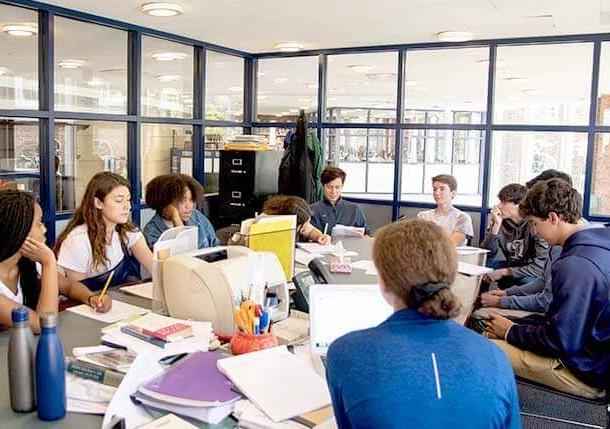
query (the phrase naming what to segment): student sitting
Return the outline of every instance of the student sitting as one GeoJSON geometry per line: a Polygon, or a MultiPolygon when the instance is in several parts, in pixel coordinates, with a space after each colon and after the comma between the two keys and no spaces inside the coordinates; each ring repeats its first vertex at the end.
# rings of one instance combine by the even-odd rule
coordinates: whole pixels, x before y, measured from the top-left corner
{"type": "Polygon", "coordinates": [[[311,205],[312,213],[311,224],[320,230],[325,231],[332,235],[333,228],[336,224],[364,228],[363,236],[370,235],[370,231],[367,225],[365,216],[359,205],[342,199],[341,194],[346,178],[346,174],[342,169],[328,165],[321,173],[321,180],[324,195],[323,200],[311,205]]]}
{"type": "Polygon", "coordinates": [[[42,221],[42,210],[30,195],[17,191],[0,191],[0,326],[12,326],[11,310],[24,304],[30,310],[29,323],[35,334],[40,332],[39,313],[50,312],[57,312],[59,292],[69,297],[89,304],[100,311],[108,311],[111,305],[111,299],[103,299],[101,303],[84,285],[70,281],[62,276],[58,277],[57,265],[54,253],[45,243],[46,229],[42,221]],[[36,264],[40,264],[40,276],[37,269],[36,264]]]}
{"type": "Polygon", "coordinates": [[[335,416],[339,428],[392,428],[457,427],[466,424],[471,428],[517,428],[521,427],[515,381],[509,362],[499,348],[448,318],[458,315],[460,304],[449,288],[456,276],[457,254],[449,235],[434,223],[418,219],[411,219],[386,226],[377,233],[373,250],[373,258],[379,274],[380,291],[396,312],[377,327],[350,333],[332,342],[327,355],[327,378],[335,416]]]}
{"type": "Polygon", "coordinates": [[[149,246],[153,247],[163,232],[172,227],[185,226],[198,226],[198,248],[212,247],[219,245],[220,241],[216,235],[213,226],[206,216],[197,209],[198,204],[202,201],[204,191],[202,186],[191,177],[180,174],[166,174],[154,178],[146,185],[146,203],[157,212],[144,228],[143,232],[149,246]]]}
{"type": "Polygon", "coordinates": [[[131,196],[129,184],[122,176],[109,172],[101,172],[92,177],[87,186],[81,203],[67,226],[58,238],[56,245],[59,265],[70,279],[81,281],[92,290],[102,289],[108,276],[113,272],[111,285],[117,285],[140,278],[140,263],[152,273],[152,254],[142,234],[129,221],[131,209],[131,196]]]}
{"type": "Polygon", "coordinates": [[[542,316],[530,316],[512,321],[501,316],[492,314],[487,326],[487,335],[497,339],[496,343],[505,351],[517,375],[568,393],[590,398],[601,397],[610,377],[610,274],[610,228],[586,228],[581,221],[582,199],[578,192],[562,179],[552,179],[538,183],[531,188],[521,204],[523,216],[532,216],[537,232],[551,245],[563,245],[562,253],[552,267],[552,289],[553,299],[546,314],[542,316]]]}
{"type": "Polygon", "coordinates": [[[452,175],[439,175],[432,178],[433,193],[433,197],[437,205],[436,209],[423,211],[418,213],[416,217],[431,221],[441,226],[449,233],[454,244],[457,246],[466,244],[468,238],[473,237],[474,232],[470,216],[456,208],[452,204],[452,200],[455,198],[457,190],[457,181],[452,175]]]}
{"type": "Polygon", "coordinates": [[[519,211],[519,203],[525,195],[527,190],[525,186],[515,183],[504,186],[498,193],[499,204],[493,207],[490,212],[491,220],[487,235],[480,247],[490,250],[488,257],[488,266],[497,269],[483,277],[483,281],[489,283],[496,281],[500,290],[516,284],[528,283],[543,276],[543,269],[548,253],[548,244],[536,233],[531,219],[522,217],[519,211]]]}
{"type": "MultiPolygon", "coordinates": [[[[326,245],[331,243],[331,237],[310,224],[311,216],[311,209],[302,198],[295,196],[274,195],[268,198],[263,205],[262,209],[264,215],[296,215],[296,228],[297,238],[306,241],[311,241],[326,245]]],[[[230,239],[228,244],[232,244],[245,245],[245,238],[235,233],[230,239]]]]}

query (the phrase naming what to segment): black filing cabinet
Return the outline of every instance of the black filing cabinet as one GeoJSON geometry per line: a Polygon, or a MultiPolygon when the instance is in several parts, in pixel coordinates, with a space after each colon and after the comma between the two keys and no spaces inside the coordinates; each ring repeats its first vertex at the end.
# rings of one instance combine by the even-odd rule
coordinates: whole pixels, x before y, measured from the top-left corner
{"type": "Polygon", "coordinates": [[[277,192],[278,173],[283,151],[247,151],[221,150],[220,155],[219,186],[219,204],[218,208],[219,220],[222,226],[234,223],[239,223],[243,220],[254,216],[256,212],[260,212],[263,203],[266,197],[277,192]]]}

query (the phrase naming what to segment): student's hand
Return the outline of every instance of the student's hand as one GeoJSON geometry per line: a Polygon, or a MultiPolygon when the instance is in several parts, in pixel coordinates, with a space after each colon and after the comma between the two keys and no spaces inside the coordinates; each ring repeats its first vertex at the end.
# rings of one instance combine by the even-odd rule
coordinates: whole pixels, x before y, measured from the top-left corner
{"type": "Polygon", "coordinates": [[[21,254],[27,258],[35,262],[39,262],[43,266],[57,262],[56,261],[55,256],[53,252],[44,242],[36,240],[28,236],[22,245],[20,249],[21,254]]]}
{"type": "Polygon", "coordinates": [[[493,225],[500,225],[503,219],[501,210],[500,210],[499,206],[496,205],[490,209],[491,221],[493,225]]]}
{"type": "Polygon", "coordinates": [[[112,297],[108,294],[104,294],[100,301],[100,295],[93,295],[88,299],[89,304],[96,312],[105,313],[111,309],[112,305],[112,297]]]}
{"type": "Polygon", "coordinates": [[[492,295],[501,297],[503,296],[507,296],[507,292],[504,290],[499,289],[495,289],[488,292],[487,293],[492,295]]]}
{"type": "Polygon", "coordinates": [[[491,272],[484,275],[483,277],[483,281],[490,283],[498,280],[508,275],[510,271],[506,268],[502,268],[502,269],[495,270],[491,272]]]}
{"type": "Polygon", "coordinates": [[[331,243],[331,236],[330,236],[326,234],[323,234],[317,238],[317,243],[324,245],[330,245],[331,243]]]}
{"type": "Polygon", "coordinates": [[[182,219],[181,219],[177,208],[172,204],[171,204],[162,210],[162,217],[163,217],[168,220],[169,220],[173,223],[175,227],[178,226],[183,226],[183,224],[182,219]]]}
{"type": "Polygon", "coordinates": [[[505,339],[506,334],[510,328],[514,323],[510,320],[502,316],[495,314],[491,314],[486,326],[486,337],[494,339],[505,339]]]}
{"type": "Polygon", "coordinates": [[[480,300],[482,305],[485,307],[499,307],[500,305],[501,297],[496,295],[491,294],[491,292],[487,292],[482,294],[481,295],[480,300]]]}

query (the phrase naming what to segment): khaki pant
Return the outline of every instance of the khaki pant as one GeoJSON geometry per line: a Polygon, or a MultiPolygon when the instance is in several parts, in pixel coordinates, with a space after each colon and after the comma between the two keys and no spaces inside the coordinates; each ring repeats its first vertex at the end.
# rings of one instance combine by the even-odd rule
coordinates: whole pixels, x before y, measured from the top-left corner
{"type": "Polygon", "coordinates": [[[531,352],[522,350],[509,344],[503,340],[491,340],[505,352],[511,364],[516,375],[550,387],[559,391],[586,398],[593,399],[597,399],[605,397],[603,391],[585,384],[576,378],[573,373],[562,364],[560,360],[553,358],[544,357],[531,352]]]}

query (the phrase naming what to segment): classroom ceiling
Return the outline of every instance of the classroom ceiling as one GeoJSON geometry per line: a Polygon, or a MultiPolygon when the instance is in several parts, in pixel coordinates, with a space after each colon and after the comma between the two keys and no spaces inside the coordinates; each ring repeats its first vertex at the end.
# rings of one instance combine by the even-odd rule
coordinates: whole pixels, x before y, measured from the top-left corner
{"type": "Polygon", "coordinates": [[[450,30],[464,30],[473,32],[475,39],[482,39],[606,32],[610,32],[610,0],[367,0],[336,1],[322,0],[310,0],[306,2],[291,0],[170,0],[184,7],[184,14],[174,17],[155,17],[146,15],[140,11],[141,4],[151,0],[52,0],[47,3],[82,11],[254,53],[273,51],[276,42],[299,41],[307,49],[332,48],[437,41],[437,33],[450,30]]]}

